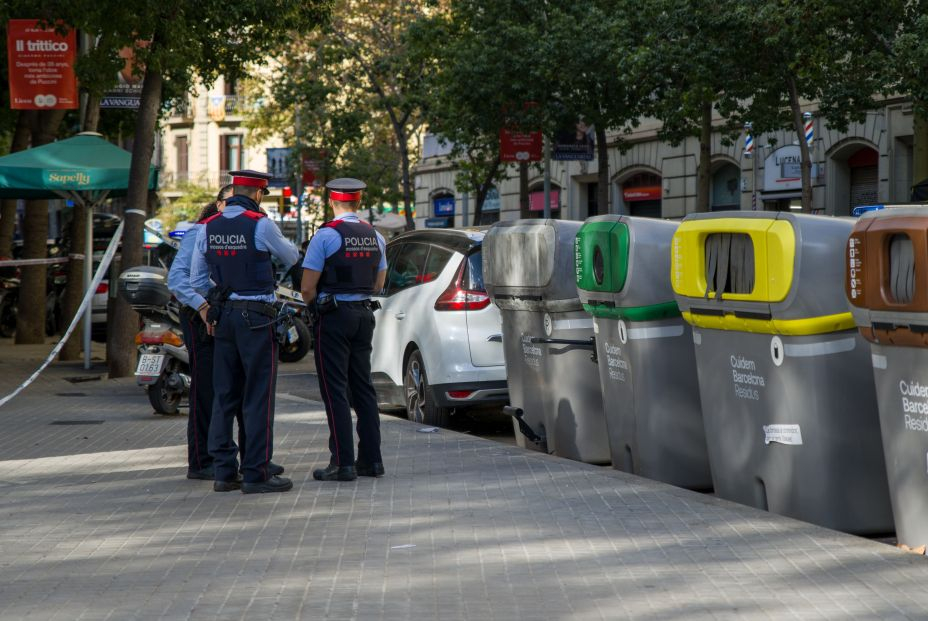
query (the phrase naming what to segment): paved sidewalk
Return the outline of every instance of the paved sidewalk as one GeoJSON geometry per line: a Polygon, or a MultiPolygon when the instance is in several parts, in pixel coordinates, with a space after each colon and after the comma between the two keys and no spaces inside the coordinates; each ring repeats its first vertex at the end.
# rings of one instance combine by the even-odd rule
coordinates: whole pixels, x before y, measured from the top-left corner
{"type": "MultiPolygon", "coordinates": [[[[327,460],[325,416],[318,403],[286,394],[278,396],[275,461],[285,465],[296,486],[291,493],[254,496],[213,493],[209,483],[184,479],[184,417],[156,417],[131,379],[66,382],[73,368],[56,364],[44,379],[0,411],[0,619],[550,619],[928,619],[928,560],[886,545],[830,531],[606,469],[588,466],[453,432],[419,433],[417,425],[388,416],[381,418],[388,477],[340,484],[313,482],[310,471],[327,460]]],[[[13,386],[33,369],[11,363],[0,353],[0,389],[13,386]]]]}

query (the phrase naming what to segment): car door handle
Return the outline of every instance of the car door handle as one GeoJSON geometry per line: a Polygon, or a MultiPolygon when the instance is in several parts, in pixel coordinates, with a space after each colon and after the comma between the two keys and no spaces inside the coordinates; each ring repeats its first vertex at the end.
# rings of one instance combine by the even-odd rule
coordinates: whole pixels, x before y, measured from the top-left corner
{"type": "Polygon", "coordinates": [[[495,334],[488,336],[486,339],[487,342],[497,342],[501,343],[502,341],[502,335],[500,334],[495,334]]]}
{"type": "Polygon", "coordinates": [[[398,320],[402,320],[405,319],[406,315],[406,313],[401,311],[395,314],[395,318],[398,320]]]}

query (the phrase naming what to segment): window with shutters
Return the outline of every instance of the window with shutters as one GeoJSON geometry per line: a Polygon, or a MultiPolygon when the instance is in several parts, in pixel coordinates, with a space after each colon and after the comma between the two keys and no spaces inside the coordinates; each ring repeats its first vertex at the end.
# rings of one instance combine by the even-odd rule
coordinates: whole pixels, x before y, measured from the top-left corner
{"type": "Polygon", "coordinates": [[[189,149],[187,136],[179,136],[175,139],[176,157],[176,171],[177,181],[184,182],[188,180],[189,174],[189,149]]]}
{"type": "Polygon", "coordinates": [[[222,174],[226,174],[231,170],[240,170],[244,168],[243,136],[239,134],[227,134],[220,137],[221,142],[220,149],[220,167],[222,174]]]}

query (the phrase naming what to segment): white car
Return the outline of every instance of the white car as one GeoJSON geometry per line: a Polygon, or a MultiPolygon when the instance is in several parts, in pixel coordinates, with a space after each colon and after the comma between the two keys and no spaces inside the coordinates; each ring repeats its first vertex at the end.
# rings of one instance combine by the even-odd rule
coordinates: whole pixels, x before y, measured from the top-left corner
{"type": "Polygon", "coordinates": [[[501,334],[501,317],[498,309],[491,301],[483,284],[481,243],[485,234],[480,230],[427,230],[404,233],[390,241],[386,248],[387,276],[384,290],[376,298],[383,307],[375,313],[376,325],[373,341],[372,376],[381,409],[404,408],[410,420],[430,425],[444,426],[454,410],[477,406],[502,405],[509,401],[501,334]]]}

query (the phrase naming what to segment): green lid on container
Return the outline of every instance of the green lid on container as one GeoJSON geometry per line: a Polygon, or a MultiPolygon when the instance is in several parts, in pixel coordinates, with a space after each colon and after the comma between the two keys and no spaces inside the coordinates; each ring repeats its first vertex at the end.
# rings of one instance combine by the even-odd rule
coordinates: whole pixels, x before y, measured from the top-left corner
{"type": "Polygon", "coordinates": [[[594,221],[583,224],[577,235],[575,245],[576,278],[578,288],[587,291],[616,293],[621,292],[625,285],[628,271],[629,245],[629,232],[626,223],[614,221],[594,221]]]}

